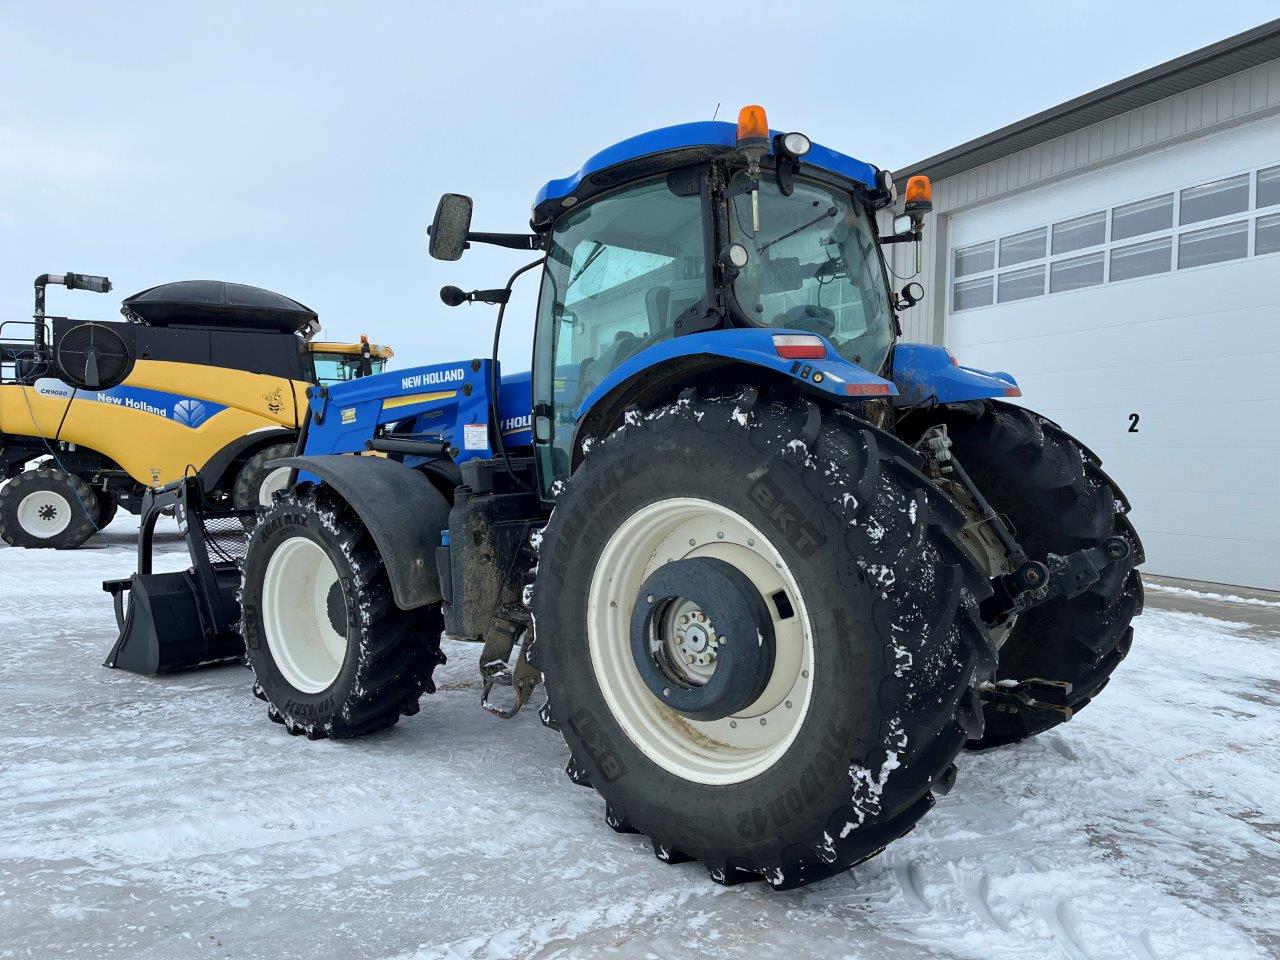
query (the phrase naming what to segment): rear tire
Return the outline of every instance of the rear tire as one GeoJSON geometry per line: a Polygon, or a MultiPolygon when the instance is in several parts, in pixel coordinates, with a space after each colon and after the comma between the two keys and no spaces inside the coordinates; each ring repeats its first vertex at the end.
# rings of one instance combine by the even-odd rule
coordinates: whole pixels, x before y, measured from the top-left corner
{"type": "Polygon", "coordinates": [[[233,505],[236,509],[253,510],[272,507],[274,501],[273,494],[285,488],[291,468],[285,467],[272,468],[267,465],[272,461],[292,456],[295,451],[295,445],[291,443],[270,445],[252,456],[241,466],[232,490],[233,505]]]}
{"type": "Polygon", "coordinates": [[[598,443],[567,483],[543,536],[532,603],[538,630],[535,649],[546,674],[551,712],[569,747],[571,777],[594,786],[606,801],[606,821],[617,831],[646,833],[663,861],[701,859],[717,883],[763,878],[778,890],[800,886],[846,870],[912,829],[954,777],[953,758],[982,723],[974,685],[990,676],[995,657],[976,606],[990,592],[986,578],[957,540],[961,513],[918,470],[920,461],[908,447],[845,413],[822,414],[814,404],[792,398],[757,402],[750,387],[736,399],[683,400],[645,416],[629,415],[628,425],[598,443]],[[665,707],[651,686],[636,687],[627,670],[640,674],[635,661],[607,653],[614,644],[630,642],[605,608],[624,608],[638,576],[690,555],[728,561],[756,582],[777,570],[786,596],[765,598],[777,639],[775,679],[788,644],[801,644],[809,673],[772,709],[769,688],[753,704],[719,720],[696,722],[665,707]],[[753,745],[768,738],[766,721],[792,726],[762,751],[753,745]]]}
{"type": "Polygon", "coordinates": [[[99,504],[93,490],[81,479],[51,467],[43,466],[20,474],[0,488],[0,538],[12,546],[30,548],[74,549],[86,542],[97,529],[99,504]]]}
{"type": "Polygon", "coordinates": [[[251,535],[243,568],[242,597],[244,636],[248,662],[255,674],[254,694],[268,703],[268,716],[294,734],[306,734],[310,739],[355,737],[394,725],[402,715],[416,714],[421,694],[435,691],[431,673],[445,659],[439,648],[443,622],[439,603],[406,612],[395,605],[384,564],[364,524],[346,503],[325,488],[305,483],[287,494],[260,518],[251,535]]]}
{"type": "MultiPolygon", "coordinates": [[[[1049,551],[1063,555],[1099,544],[1116,533],[1128,539],[1132,549],[1128,559],[1111,564],[1088,590],[1074,598],[1052,600],[1020,616],[999,651],[998,678],[1067,680],[1074,686],[1066,701],[1074,713],[1082,709],[1101,691],[1130,649],[1133,633],[1131,622],[1143,609],[1143,586],[1135,567],[1144,561],[1141,542],[1127,516],[1130,506],[1094,454],[1050,420],[1021,407],[994,401],[975,405],[978,414],[968,411],[949,412],[946,419],[955,454],[994,509],[1012,523],[1018,540],[1031,559],[1042,559],[1049,551]]],[[[969,747],[983,749],[1023,740],[1064,722],[1058,718],[1009,713],[988,702],[984,735],[969,747]]]]}

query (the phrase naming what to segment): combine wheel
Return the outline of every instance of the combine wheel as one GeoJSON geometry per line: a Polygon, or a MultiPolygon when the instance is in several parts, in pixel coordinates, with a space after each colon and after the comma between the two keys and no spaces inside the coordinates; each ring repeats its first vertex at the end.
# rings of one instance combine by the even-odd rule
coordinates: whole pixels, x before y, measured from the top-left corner
{"type": "MultiPolygon", "coordinates": [[[[1010,521],[1022,547],[1033,560],[1052,552],[1062,555],[1095,546],[1116,533],[1125,537],[1133,547],[1127,560],[1112,564],[1088,590],[1073,598],[1052,600],[1019,616],[999,647],[999,678],[1065,680],[1073,685],[1066,703],[1074,712],[1084,708],[1102,689],[1129,650],[1133,635],[1131,620],[1142,611],[1144,589],[1135,567],[1143,561],[1142,545],[1128,518],[1129,504],[1093,454],[1054,423],[1021,407],[999,402],[985,402],[947,413],[946,419],[955,454],[994,509],[1010,521]]],[[[1064,721],[1047,714],[1030,717],[988,702],[984,736],[970,746],[980,749],[1023,740],[1064,721]]]]}
{"type": "Polygon", "coordinates": [[[659,858],[672,863],[697,857],[718,883],[761,878],[783,890],[846,870],[910,830],[952,782],[954,756],[982,722],[974,685],[990,676],[995,654],[976,612],[988,581],[957,540],[962,514],[920,473],[914,452],[860,420],[788,397],[767,401],[749,387],[735,398],[681,401],[646,415],[631,414],[627,425],[597,444],[563,490],[542,541],[533,605],[553,713],[571,751],[570,770],[604,796],[610,827],[648,835],[659,858]]]}
{"type": "Polygon", "coordinates": [[[296,445],[288,443],[273,445],[263,449],[248,459],[237,474],[232,493],[233,503],[236,509],[253,509],[272,506],[274,493],[286,489],[291,468],[287,467],[272,468],[267,465],[272,461],[292,456],[296,445]]]}
{"type": "Polygon", "coordinates": [[[310,739],[354,737],[394,725],[402,714],[416,714],[421,693],[435,691],[430,675],[444,659],[439,646],[443,624],[439,604],[404,612],[394,602],[385,567],[362,521],[345,503],[324,488],[304,483],[262,514],[252,533],[243,567],[243,628],[248,660],[256,676],[254,694],[267,701],[269,716],[293,733],[305,733],[310,739]]]}
{"type": "Polygon", "coordinates": [[[83,544],[94,532],[98,523],[99,503],[92,488],[79,477],[70,476],[55,468],[43,466],[37,469],[25,471],[0,488],[0,538],[13,547],[71,549],[83,544]]]}

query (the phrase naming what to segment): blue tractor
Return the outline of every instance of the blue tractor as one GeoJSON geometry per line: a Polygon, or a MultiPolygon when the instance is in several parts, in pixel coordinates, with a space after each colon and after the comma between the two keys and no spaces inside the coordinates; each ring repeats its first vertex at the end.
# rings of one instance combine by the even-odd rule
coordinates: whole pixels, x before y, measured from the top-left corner
{"type": "Polygon", "coordinates": [[[1051,421],[1007,400],[1021,394],[1012,376],[963,367],[942,347],[901,343],[898,315],[921,297],[918,284],[891,289],[883,245],[919,241],[931,187],[916,176],[899,199],[891,174],[794,134],[772,131],[755,105],[733,122],[699,122],[653,131],[613,145],[537,193],[529,233],[473,232],[471,199],[446,193],[429,232],[432,256],[452,262],[473,242],[533,252],[502,289],[440,292],[445,304],[495,303],[498,332],[512,285],[527,270],[541,275],[531,373],[502,376],[495,355],[311,388],[310,415],[290,484],[256,520],[241,567],[242,640],[271,719],[308,738],[352,737],[393,725],[432,690],[442,636],[479,643],[485,707],[511,717],[545,679],[544,723],[566,739],[571,780],[599,791],[612,829],[645,834],[663,861],[700,860],[719,883],[758,879],[785,890],[849,869],[908,831],[953,784],[959,750],[1019,741],[1065,720],[1096,696],[1127,651],[1142,602],[1139,543],[1123,496],[1089,450],[1051,421]],[[901,211],[883,236],[876,213],[901,211]]]}

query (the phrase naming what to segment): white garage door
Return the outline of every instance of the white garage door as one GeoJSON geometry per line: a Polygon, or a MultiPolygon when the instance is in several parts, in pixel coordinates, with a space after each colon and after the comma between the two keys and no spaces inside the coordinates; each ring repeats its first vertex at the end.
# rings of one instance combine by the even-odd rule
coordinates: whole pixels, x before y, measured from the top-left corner
{"type": "Polygon", "coordinates": [[[1023,386],[1024,403],[1061,423],[1095,450],[1134,504],[1133,517],[1148,549],[1147,572],[1280,590],[1280,118],[1271,118],[951,216],[947,342],[962,364],[1013,373],[1023,386]]]}

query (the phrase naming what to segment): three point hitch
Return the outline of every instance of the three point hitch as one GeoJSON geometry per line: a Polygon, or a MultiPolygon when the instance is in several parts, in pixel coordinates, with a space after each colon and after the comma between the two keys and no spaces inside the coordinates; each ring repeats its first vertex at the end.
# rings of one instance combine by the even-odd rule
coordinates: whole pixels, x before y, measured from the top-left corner
{"type": "MultiPolygon", "coordinates": [[[[963,486],[1006,553],[1011,571],[991,579],[992,595],[982,602],[980,609],[984,622],[993,627],[1006,624],[1014,617],[1057,597],[1069,598],[1079,595],[1099,580],[1108,566],[1129,556],[1133,550],[1129,541],[1121,536],[1111,536],[1095,547],[1085,548],[1063,556],[1048,552],[1043,562],[1031,560],[1017,541],[1009,523],[996,513],[951,451],[952,442],[944,424],[926,430],[917,447],[940,475],[951,475],[963,486]]],[[[1042,683],[1048,681],[1024,681],[1028,683],[1042,683]]]]}

